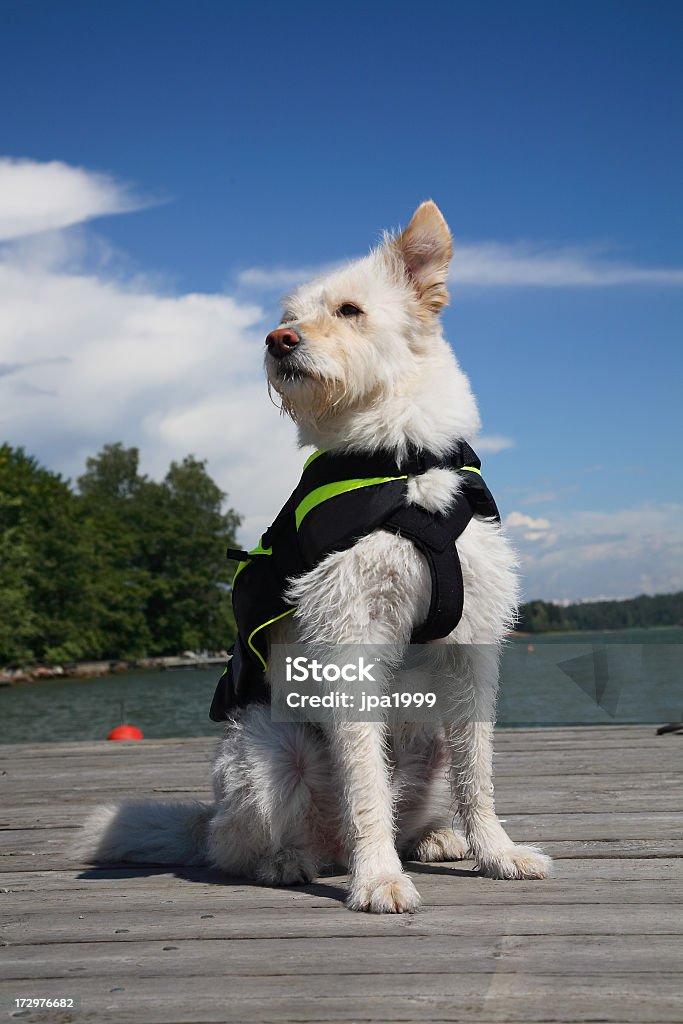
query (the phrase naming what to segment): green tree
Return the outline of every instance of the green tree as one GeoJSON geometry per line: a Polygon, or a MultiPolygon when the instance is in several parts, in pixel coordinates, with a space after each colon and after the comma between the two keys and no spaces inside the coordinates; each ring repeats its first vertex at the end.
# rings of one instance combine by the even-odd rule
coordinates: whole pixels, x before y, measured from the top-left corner
{"type": "Polygon", "coordinates": [[[98,455],[87,459],[85,472],[78,480],[81,524],[92,570],[90,593],[98,626],[98,640],[95,653],[98,657],[131,659],[153,652],[152,635],[146,620],[146,604],[152,584],[143,558],[139,509],[142,493],[148,485],[147,479],[139,474],[139,450],[118,444],[107,444],[98,455]]]}
{"type": "Polygon", "coordinates": [[[191,456],[172,464],[163,482],[157,483],[140,474],[138,449],[108,444],[97,457],[88,459],[86,473],[78,480],[85,526],[95,567],[94,601],[106,640],[104,656],[135,657],[145,653],[172,654],[184,649],[222,648],[234,638],[235,631],[228,591],[230,577],[224,549],[231,542],[240,520],[234,510],[222,511],[224,495],[206,472],[205,464],[191,456]]]}
{"type": "Polygon", "coordinates": [[[11,525],[18,502],[17,498],[10,497],[5,491],[0,496],[0,663],[18,663],[31,657],[36,634],[36,628],[28,580],[28,571],[30,563],[30,552],[26,544],[23,531],[16,522],[11,525]]]}
{"type": "Polygon", "coordinates": [[[162,651],[205,648],[220,649],[233,640],[235,632],[229,590],[232,571],[225,558],[225,547],[235,543],[234,536],[241,518],[232,510],[223,511],[224,495],[207,473],[205,463],[189,455],[181,462],[172,464],[162,484],[154,486],[143,495],[148,513],[144,518],[145,560],[153,581],[147,608],[147,617],[156,648],[162,651]]]}
{"type": "Polygon", "coordinates": [[[0,659],[10,663],[29,657],[40,660],[57,660],[84,657],[92,643],[94,622],[87,598],[88,565],[79,527],[76,498],[62,477],[45,469],[21,449],[3,445],[0,449],[0,583],[1,597],[0,659]]]}

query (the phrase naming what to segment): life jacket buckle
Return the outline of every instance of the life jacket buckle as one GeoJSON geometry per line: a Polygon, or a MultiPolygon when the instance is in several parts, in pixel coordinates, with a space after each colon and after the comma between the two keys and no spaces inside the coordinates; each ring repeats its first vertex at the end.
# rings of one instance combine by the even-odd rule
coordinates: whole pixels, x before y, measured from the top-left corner
{"type": "Polygon", "coordinates": [[[226,550],[226,557],[228,561],[233,560],[241,562],[248,560],[250,556],[249,552],[242,550],[229,547],[226,550]]]}

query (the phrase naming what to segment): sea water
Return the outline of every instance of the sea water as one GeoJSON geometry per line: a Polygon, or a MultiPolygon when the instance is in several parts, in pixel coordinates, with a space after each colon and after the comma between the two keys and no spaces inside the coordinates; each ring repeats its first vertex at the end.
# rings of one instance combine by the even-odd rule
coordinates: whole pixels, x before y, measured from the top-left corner
{"type": "MultiPolygon", "coordinates": [[[[548,634],[516,638],[507,645],[503,659],[498,718],[499,726],[527,726],[661,723],[683,719],[683,627],[598,633],[548,634]]],[[[112,728],[125,722],[139,727],[147,738],[213,735],[218,739],[223,727],[210,721],[207,715],[220,670],[212,669],[130,672],[94,679],[52,680],[16,684],[0,688],[0,743],[19,743],[104,739],[112,728]]]]}

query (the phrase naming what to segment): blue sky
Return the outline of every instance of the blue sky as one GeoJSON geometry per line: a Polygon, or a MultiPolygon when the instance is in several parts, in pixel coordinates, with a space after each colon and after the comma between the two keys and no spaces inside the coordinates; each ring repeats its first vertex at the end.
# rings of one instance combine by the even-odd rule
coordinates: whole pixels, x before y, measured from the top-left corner
{"type": "Polygon", "coordinates": [[[522,552],[527,595],[563,599],[683,588],[680,470],[683,268],[681,221],[683,5],[671,2],[477,3],[219,3],[214,0],[61,4],[4,0],[0,38],[1,153],[0,234],[7,300],[0,308],[0,426],[13,443],[23,443],[50,465],[75,476],[86,455],[113,438],[140,445],[152,474],[189,449],[209,458],[210,468],[247,516],[245,542],[289,490],[299,462],[288,427],[281,425],[281,451],[265,453],[254,440],[273,414],[258,378],[263,329],[273,322],[281,283],[366,250],[382,229],[406,222],[419,200],[436,199],[455,233],[452,303],[444,318],[448,336],[480,399],[485,470],[522,552]]]}

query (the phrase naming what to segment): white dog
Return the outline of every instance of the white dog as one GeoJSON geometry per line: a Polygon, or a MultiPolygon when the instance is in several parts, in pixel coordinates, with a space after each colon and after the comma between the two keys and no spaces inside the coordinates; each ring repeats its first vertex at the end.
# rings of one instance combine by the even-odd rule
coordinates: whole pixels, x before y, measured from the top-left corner
{"type": "MultiPolygon", "coordinates": [[[[456,542],[464,580],[464,614],[449,636],[435,643],[435,653],[451,667],[451,698],[440,723],[352,722],[335,715],[325,726],[274,722],[266,704],[251,704],[229,719],[214,767],[215,804],[136,801],[99,809],[86,824],[84,849],[93,860],[204,864],[273,885],[309,882],[326,862],[346,863],[350,874],[349,908],[377,912],[405,912],[417,909],[420,898],[400,859],[427,861],[458,860],[470,854],[483,874],[495,878],[543,878],[549,871],[551,860],[535,847],[514,845],[495,816],[492,779],[492,744],[500,646],[515,617],[517,585],[515,556],[497,521],[474,518],[456,542]],[[451,828],[457,812],[464,835],[451,828]]],[[[298,425],[300,443],[338,454],[389,452],[399,459],[411,448],[445,456],[457,442],[474,438],[480,422],[470,386],[442,334],[439,315],[446,302],[452,236],[435,203],[420,205],[407,228],[362,259],[300,288],[287,300],[281,324],[267,339],[266,367],[269,384],[298,425]]],[[[427,614],[433,581],[422,553],[406,538],[378,528],[345,550],[327,554],[315,567],[291,581],[287,598],[297,610],[270,627],[270,643],[383,644],[400,652],[427,614]]],[[[446,468],[432,468],[407,480],[407,500],[434,513],[446,512],[462,485],[461,475],[446,468]]],[[[273,689],[284,684],[271,664],[269,683],[273,689]]]]}

